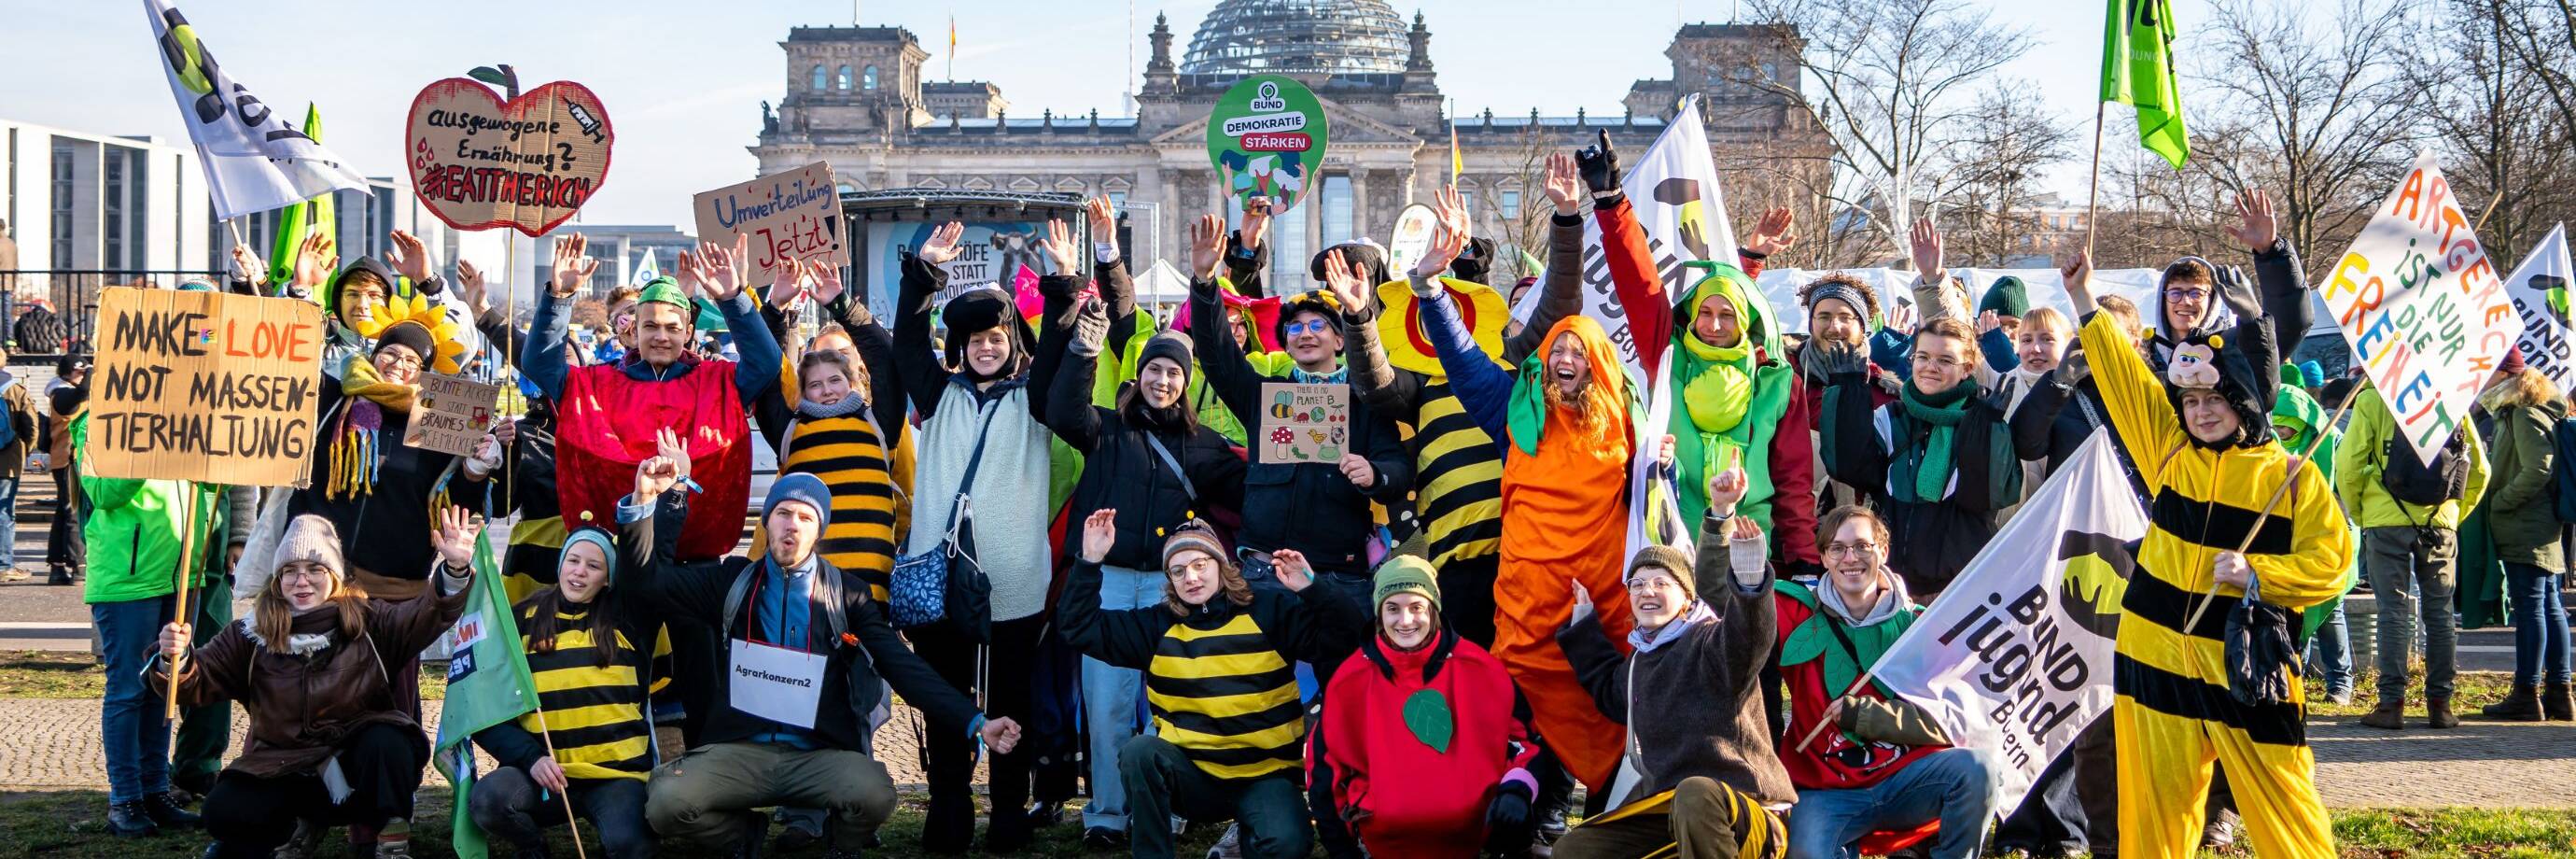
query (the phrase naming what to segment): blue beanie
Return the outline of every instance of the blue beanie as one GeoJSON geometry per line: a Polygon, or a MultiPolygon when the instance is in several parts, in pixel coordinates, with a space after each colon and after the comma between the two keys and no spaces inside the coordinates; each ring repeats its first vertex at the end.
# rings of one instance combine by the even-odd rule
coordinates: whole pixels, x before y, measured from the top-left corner
{"type": "Polygon", "coordinates": [[[781,503],[794,502],[806,504],[815,511],[819,528],[828,527],[832,507],[829,489],[820,479],[811,474],[797,472],[779,476],[772,485],[762,508],[762,514],[764,521],[781,503]]]}
{"type": "Polygon", "coordinates": [[[562,554],[567,554],[574,545],[580,543],[591,543],[598,547],[607,563],[608,575],[603,584],[612,588],[615,584],[614,577],[618,555],[611,535],[605,530],[596,526],[585,525],[572,531],[567,537],[562,548],[562,554]]]}

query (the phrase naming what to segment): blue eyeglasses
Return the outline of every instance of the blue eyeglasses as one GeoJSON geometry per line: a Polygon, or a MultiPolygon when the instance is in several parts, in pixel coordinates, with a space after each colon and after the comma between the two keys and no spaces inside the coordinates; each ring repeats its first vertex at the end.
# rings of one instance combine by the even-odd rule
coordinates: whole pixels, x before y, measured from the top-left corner
{"type": "Polygon", "coordinates": [[[1333,326],[1328,320],[1318,318],[1307,320],[1303,322],[1289,322],[1284,325],[1283,330],[1287,336],[1295,336],[1307,333],[1323,334],[1333,326]]]}

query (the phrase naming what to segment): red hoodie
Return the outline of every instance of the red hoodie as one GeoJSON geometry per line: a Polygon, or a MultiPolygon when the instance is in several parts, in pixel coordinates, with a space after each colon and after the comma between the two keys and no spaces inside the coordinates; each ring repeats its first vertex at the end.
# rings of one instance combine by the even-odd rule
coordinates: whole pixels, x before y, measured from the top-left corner
{"type": "Polygon", "coordinates": [[[1410,653],[1397,650],[1381,636],[1372,636],[1356,657],[1345,661],[1330,681],[1315,741],[1326,750],[1317,773],[1330,772],[1333,800],[1344,819],[1361,818],[1352,827],[1369,853],[1376,856],[1476,858],[1485,844],[1485,819],[1491,799],[1507,776],[1535,791],[1525,769],[1537,753],[1511,678],[1499,660],[1481,647],[1442,629],[1430,645],[1410,653]],[[1405,719],[1409,701],[1427,689],[1445,698],[1450,732],[1444,752],[1416,734],[1405,719]],[[1373,776],[1388,784],[1380,791],[1373,776]]]}

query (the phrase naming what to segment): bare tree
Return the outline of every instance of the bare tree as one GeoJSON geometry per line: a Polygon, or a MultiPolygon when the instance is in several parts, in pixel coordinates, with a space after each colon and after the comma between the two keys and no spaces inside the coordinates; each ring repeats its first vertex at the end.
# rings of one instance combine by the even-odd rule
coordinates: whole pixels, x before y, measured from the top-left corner
{"type": "Polygon", "coordinates": [[[2071,157],[2074,132],[2043,106],[2036,94],[2026,87],[1999,86],[1984,92],[1963,119],[1956,140],[1933,170],[1931,186],[1936,199],[1946,202],[1945,230],[1955,239],[1961,263],[1999,265],[2017,254],[2018,238],[2036,229],[2038,216],[2031,207],[2042,197],[2046,171],[2071,157]]]}
{"type": "Polygon", "coordinates": [[[2531,34],[2514,30],[2534,20],[2543,0],[2449,0],[2441,7],[2465,25],[2447,30],[2449,62],[2416,66],[2409,74],[2410,84],[2431,98],[2435,108],[2427,112],[2454,189],[2469,210],[2479,213],[2479,237],[2501,263],[2518,258],[2576,207],[2576,159],[2569,157],[2570,117],[2555,108],[2549,67],[2534,69],[2522,49],[2531,34]]]}
{"type": "Polygon", "coordinates": [[[1965,0],[1754,0],[1750,7],[1754,19],[1774,25],[1779,39],[1805,42],[1795,52],[1802,75],[1783,79],[1750,78],[1758,85],[1787,95],[1835,140],[1834,181],[1826,196],[1835,204],[1830,241],[1865,236],[1895,250],[1915,215],[1915,202],[1929,196],[1927,171],[1965,129],[1962,120],[1972,113],[1974,89],[2013,55],[1996,47],[2028,42],[2027,29],[2001,23],[1988,7],[1965,0]],[[1810,81],[1815,89],[1812,99],[1801,91],[1810,81]]]}

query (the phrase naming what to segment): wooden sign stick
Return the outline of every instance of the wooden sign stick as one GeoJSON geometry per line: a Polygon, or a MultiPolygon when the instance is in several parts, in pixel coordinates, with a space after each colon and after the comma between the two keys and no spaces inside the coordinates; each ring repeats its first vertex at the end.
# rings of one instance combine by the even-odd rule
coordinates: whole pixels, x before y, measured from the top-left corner
{"type": "MultiPolygon", "coordinates": [[[[2324,425],[2314,428],[2315,434],[2294,461],[2290,474],[2276,489],[2234,552],[2241,556],[2248,550],[2262,527],[2298,478],[2297,466],[2307,462],[2331,429],[2340,423],[2359,393],[2355,392],[2345,397],[2344,401],[2324,425]]],[[[2209,589],[2201,598],[2181,631],[2187,635],[2197,624],[2207,609],[2216,600],[2219,585],[2214,576],[2209,589]]]]}

